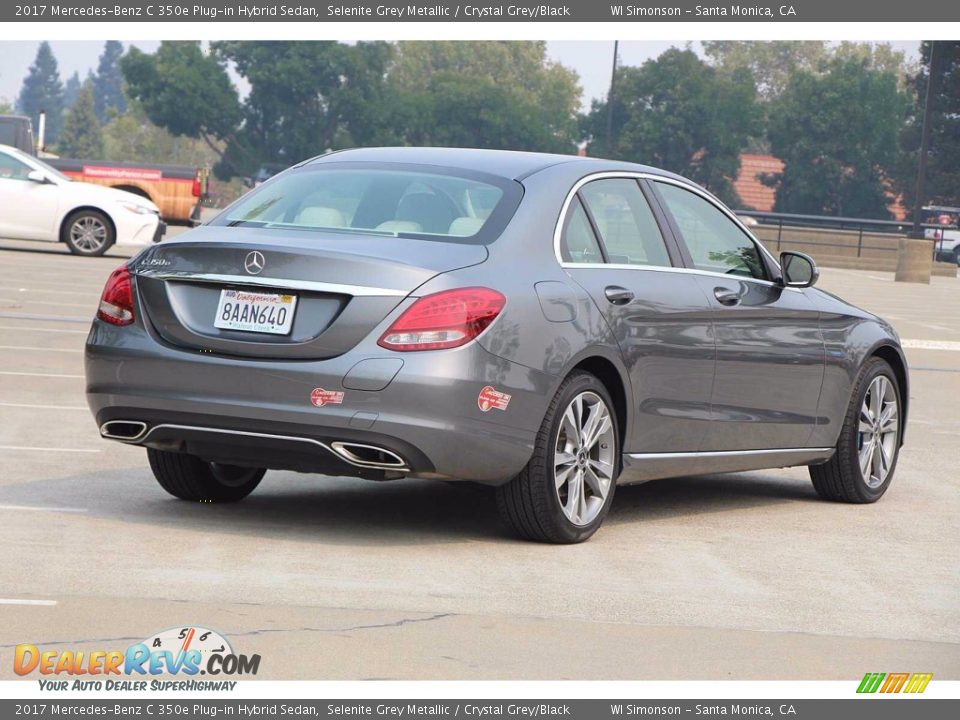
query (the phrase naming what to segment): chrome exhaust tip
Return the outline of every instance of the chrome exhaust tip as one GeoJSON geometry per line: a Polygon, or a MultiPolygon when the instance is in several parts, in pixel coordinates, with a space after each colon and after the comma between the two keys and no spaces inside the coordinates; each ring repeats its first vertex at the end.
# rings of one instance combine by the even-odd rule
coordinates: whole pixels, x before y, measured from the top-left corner
{"type": "Polygon", "coordinates": [[[100,428],[101,437],[126,442],[135,442],[141,439],[146,435],[148,427],[146,423],[139,421],[114,420],[103,423],[100,428]]]}
{"type": "Polygon", "coordinates": [[[334,452],[349,463],[357,466],[383,469],[402,470],[409,469],[404,459],[392,451],[381,447],[358,443],[335,441],[330,444],[334,452]]]}

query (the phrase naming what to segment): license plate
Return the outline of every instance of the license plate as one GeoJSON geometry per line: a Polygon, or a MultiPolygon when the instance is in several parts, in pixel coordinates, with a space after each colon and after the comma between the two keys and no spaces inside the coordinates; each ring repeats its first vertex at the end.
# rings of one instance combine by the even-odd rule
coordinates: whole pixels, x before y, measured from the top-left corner
{"type": "Polygon", "coordinates": [[[249,332],[286,335],[291,331],[297,297],[293,295],[262,293],[226,289],[221,291],[220,298],[214,322],[215,328],[249,332]]]}

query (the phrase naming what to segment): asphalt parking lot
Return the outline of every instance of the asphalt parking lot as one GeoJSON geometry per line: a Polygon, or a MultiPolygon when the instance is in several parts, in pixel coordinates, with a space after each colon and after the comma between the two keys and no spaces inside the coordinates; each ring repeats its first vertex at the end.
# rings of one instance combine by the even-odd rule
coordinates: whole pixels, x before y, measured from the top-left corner
{"type": "Polygon", "coordinates": [[[904,339],[912,369],[910,434],[892,488],[876,506],[850,506],[819,501],[804,468],[668,480],[619,489],[610,517],[596,538],[580,546],[558,547],[517,542],[507,536],[484,489],[421,481],[378,483],[270,471],[256,493],[239,505],[191,505],[169,498],[152,479],[143,450],[101,440],[84,402],[82,346],[104,279],[126,253],[95,260],[70,256],[57,246],[0,240],[0,679],[13,679],[12,650],[18,642],[85,650],[119,648],[168,626],[203,625],[222,632],[239,652],[262,654],[260,679],[859,679],[867,671],[927,671],[944,680],[960,677],[960,279],[934,278],[931,286],[894,284],[892,274],[824,269],[820,285],[891,319],[904,339]]]}

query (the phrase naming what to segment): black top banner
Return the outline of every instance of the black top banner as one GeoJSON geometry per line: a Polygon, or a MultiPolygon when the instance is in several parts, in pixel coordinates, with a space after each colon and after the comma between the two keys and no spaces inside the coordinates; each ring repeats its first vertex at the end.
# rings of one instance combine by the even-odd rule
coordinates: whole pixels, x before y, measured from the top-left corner
{"type": "Polygon", "coordinates": [[[426,2],[404,2],[400,0],[384,0],[380,2],[335,2],[312,0],[287,1],[267,0],[208,0],[162,3],[155,0],[73,0],[65,2],[3,3],[0,12],[1,22],[252,22],[632,22],[882,22],[946,22],[960,20],[960,4],[934,0],[864,0],[857,2],[829,0],[797,0],[768,3],[715,3],[692,0],[634,0],[630,2],[594,0],[568,0],[564,3],[426,2]]]}

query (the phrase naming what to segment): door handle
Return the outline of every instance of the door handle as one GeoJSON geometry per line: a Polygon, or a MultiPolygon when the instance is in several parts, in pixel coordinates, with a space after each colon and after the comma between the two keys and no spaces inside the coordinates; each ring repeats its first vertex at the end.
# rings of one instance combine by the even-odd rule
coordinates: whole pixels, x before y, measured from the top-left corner
{"type": "Polygon", "coordinates": [[[714,296],[720,304],[727,306],[734,306],[740,303],[740,292],[721,287],[714,288],[714,296]]]}
{"type": "Polygon", "coordinates": [[[634,292],[620,286],[607,286],[604,291],[605,296],[610,303],[616,305],[622,305],[627,304],[634,299],[634,292]]]}

